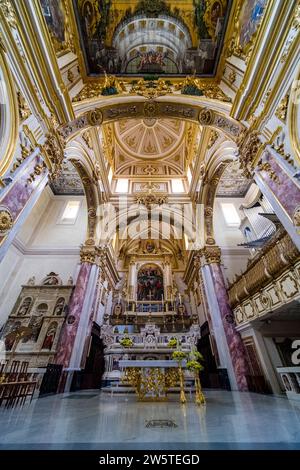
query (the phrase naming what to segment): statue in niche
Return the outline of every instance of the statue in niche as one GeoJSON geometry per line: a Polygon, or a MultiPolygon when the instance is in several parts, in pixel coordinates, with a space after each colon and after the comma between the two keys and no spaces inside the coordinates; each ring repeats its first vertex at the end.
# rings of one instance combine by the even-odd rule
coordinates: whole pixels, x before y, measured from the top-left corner
{"type": "Polygon", "coordinates": [[[56,303],[54,308],[53,315],[58,316],[62,315],[64,308],[65,303],[65,299],[63,298],[59,298],[56,303]]]}
{"type": "Polygon", "coordinates": [[[49,326],[43,343],[42,348],[43,349],[51,350],[53,345],[57,329],[58,326],[56,322],[52,322],[49,326]]]}
{"type": "Polygon", "coordinates": [[[26,297],[21,304],[18,310],[17,315],[20,316],[24,316],[29,314],[30,308],[32,303],[32,299],[30,297],[26,297]]]}

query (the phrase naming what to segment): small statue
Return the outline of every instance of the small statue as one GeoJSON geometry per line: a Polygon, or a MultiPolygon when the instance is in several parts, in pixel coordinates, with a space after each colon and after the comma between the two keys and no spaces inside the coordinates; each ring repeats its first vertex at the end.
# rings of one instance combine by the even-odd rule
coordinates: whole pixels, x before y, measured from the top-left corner
{"type": "Polygon", "coordinates": [[[70,276],[67,282],[67,285],[73,285],[73,278],[74,277],[70,276]]]}

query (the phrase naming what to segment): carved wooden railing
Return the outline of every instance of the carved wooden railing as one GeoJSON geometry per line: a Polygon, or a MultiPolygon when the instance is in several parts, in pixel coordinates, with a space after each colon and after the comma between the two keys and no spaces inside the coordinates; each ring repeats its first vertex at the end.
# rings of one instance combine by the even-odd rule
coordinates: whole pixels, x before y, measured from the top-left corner
{"type": "Polygon", "coordinates": [[[283,271],[294,264],[300,257],[300,253],[288,234],[281,228],[274,236],[249,262],[246,271],[236,277],[235,281],[231,284],[228,291],[229,297],[229,303],[233,309],[246,298],[254,294],[276,277],[283,271]]]}

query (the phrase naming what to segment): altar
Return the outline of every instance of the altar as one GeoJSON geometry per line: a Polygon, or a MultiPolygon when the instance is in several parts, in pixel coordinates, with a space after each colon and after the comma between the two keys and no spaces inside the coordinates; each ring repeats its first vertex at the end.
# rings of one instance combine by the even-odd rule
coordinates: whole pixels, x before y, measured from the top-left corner
{"type": "MultiPolygon", "coordinates": [[[[183,370],[178,368],[178,363],[173,360],[120,360],[119,363],[120,369],[125,371],[122,377],[122,383],[128,383],[134,387],[138,400],[145,401],[165,401],[168,397],[168,391],[182,380],[181,374],[183,370]]],[[[181,364],[184,368],[185,363],[181,364]]]]}

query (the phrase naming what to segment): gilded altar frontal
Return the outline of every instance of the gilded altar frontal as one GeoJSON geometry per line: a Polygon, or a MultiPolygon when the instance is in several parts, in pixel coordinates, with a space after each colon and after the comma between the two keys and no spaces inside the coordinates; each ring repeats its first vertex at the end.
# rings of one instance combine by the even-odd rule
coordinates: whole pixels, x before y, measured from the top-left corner
{"type": "MultiPolygon", "coordinates": [[[[300,29],[300,0],[0,0],[0,451],[26,449],[25,461],[35,457],[34,451],[51,452],[51,460],[61,464],[61,451],[67,450],[70,461],[82,451],[96,450],[96,463],[133,468],[143,464],[204,464],[202,450],[243,451],[242,458],[257,450],[300,450],[300,29]]],[[[83,454],[85,464],[90,464],[88,453],[83,454]]]]}

